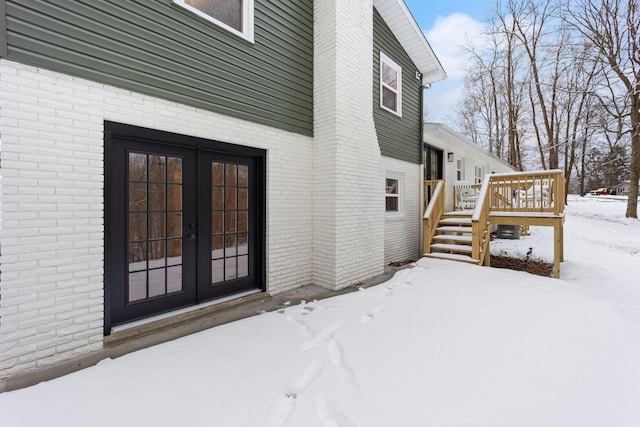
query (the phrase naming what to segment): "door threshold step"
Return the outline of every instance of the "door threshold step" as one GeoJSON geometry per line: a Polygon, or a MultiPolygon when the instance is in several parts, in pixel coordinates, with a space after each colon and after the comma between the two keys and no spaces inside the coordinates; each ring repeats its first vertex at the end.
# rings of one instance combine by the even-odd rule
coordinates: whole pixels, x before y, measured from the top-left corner
{"type": "Polygon", "coordinates": [[[252,289],[202,303],[174,310],[146,318],[126,323],[122,325],[114,326],[110,329],[110,334],[104,337],[105,344],[110,344],[114,342],[148,333],[157,329],[165,328],[169,326],[184,322],[211,312],[216,311],[223,310],[241,303],[245,303],[257,299],[264,298],[269,295],[265,292],[257,289],[252,289]]]}

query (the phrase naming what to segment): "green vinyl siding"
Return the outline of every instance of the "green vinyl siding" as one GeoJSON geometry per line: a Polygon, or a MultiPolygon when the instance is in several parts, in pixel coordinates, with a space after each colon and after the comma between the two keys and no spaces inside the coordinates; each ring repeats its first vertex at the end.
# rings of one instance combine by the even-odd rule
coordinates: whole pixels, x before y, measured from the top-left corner
{"type": "Polygon", "coordinates": [[[421,81],[415,77],[417,68],[377,11],[374,8],[374,34],[373,71],[374,75],[373,100],[373,113],[378,140],[382,155],[393,158],[417,164],[421,163],[421,117],[422,113],[421,104],[421,81]],[[380,107],[380,103],[380,51],[402,67],[402,118],[380,107]]]}
{"type": "Polygon", "coordinates": [[[313,0],[255,0],[255,43],[251,43],[167,0],[137,0],[115,1],[83,0],[6,0],[6,55],[9,59],[149,95],[306,135],[313,134],[313,0]]]}

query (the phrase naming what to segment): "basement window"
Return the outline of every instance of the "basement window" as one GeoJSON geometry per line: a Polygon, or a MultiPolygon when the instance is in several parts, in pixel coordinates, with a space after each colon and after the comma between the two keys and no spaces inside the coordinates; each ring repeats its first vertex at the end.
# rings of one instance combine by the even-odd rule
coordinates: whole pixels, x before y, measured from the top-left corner
{"type": "Polygon", "coordinates": [[[174,3],[215,24],[253,43],[254,39],[254,0],[173,0],[174,3]]]}
{"type": "Polygon", "coordinates": [[[402,192],[403,186],[403,179],[401,174],[391,172],[387,172],[386,179],[385,202],[387,214],[399,214],[402,212],[403,196],[402,192]]]}
{"type": "Polygon", "coordinates": [[[382,52],[380,52],[380,98],[381,108],[391,112],[401,117],[402,115],[402,68],[382,52]]]}

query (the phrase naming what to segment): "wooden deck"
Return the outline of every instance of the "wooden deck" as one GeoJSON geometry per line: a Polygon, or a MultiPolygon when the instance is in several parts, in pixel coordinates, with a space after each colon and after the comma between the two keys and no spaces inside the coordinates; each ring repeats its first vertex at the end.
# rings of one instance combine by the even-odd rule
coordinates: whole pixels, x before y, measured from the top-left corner
{"type": "Polygon", "coordinates": [[[490,228],[491,224],[502,225],[516,225],[527,228],[531,226],[549,226],[554,228],[554,258],[553,277],[560,278],[560,264],[564,259],[563,231],[565,202],[564,177],[560,170],[486,175],[483,184],[474,185],[477,190],[477,200],[473,209],[458,210],[444,214],[444,186],[431,181],[425,184],[425,200],[428,204],[423,217],[424,227],[424,251],[426,256],[470,262],[480,265],[490,265],[490,228]]]}

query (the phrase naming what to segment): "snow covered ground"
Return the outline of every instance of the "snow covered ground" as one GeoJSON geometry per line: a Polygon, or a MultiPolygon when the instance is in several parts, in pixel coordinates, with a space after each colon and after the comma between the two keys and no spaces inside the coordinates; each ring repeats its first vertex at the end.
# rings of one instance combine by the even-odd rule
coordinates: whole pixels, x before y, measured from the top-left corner
{"type": "MultiPolygon", "coordinates": [[[[0,394],[0,426],[471,426],[640,426],[640,221],[624,218],[625,202],[616,199],[571,197],[565,227],[565,257],[559,280],[502,269],[495,269],[425,258],[382,285],[322,301],[311,301],[223,326],[121,357],[64,377],[21,390],[0,394]]],[[[493,252],[525,255],[552,260],[551,230],[533,227],[531,236],[519,240],[492,242],[493,252]]]]}

